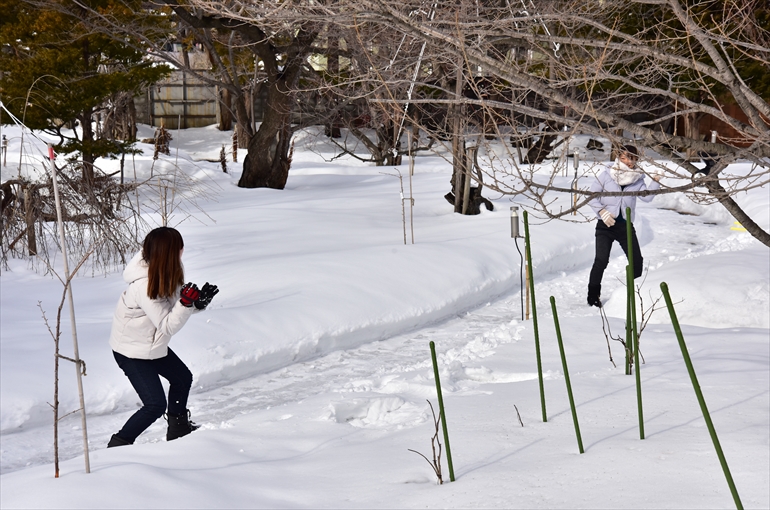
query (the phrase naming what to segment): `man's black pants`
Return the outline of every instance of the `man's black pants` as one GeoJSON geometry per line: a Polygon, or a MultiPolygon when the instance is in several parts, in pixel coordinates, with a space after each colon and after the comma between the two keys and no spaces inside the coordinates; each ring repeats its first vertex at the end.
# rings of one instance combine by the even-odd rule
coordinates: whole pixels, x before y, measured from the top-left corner
{"type": "MultiPolygon", "coordinates": [[[[596,243],[596,250],[595,259],[590,274],[589,281],[589,285],[597,285],[601,284],[603,274],[608,264],[613,241],[617,241],[620,245],[624,253],[628,256],[627,233],[627,226],[626,222],[622,217],[618,217],[615,224],[611,227],[607,227],[602,220],[598,220],[595,233],[596,243]]],[[[643,261],[635,229],[632,224],[632,239],[634,271],[634,279],[642,275],[643,265],[643,261]]]]}

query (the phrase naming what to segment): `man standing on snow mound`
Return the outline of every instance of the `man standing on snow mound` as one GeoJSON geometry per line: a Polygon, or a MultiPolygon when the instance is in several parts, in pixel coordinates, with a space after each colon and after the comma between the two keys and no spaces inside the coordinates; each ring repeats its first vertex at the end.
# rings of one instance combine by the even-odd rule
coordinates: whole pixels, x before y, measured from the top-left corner
{"type": "MultiPolygon", "coordinates": [[[[600,298],[602,276],[608,264],[613,241],[617,241],[628,257],[626,214],[627,206],[631,209],[634,279],[642,275],[642,257],[635,229],[633,227],[636,196],[601,196],[591,200],[589,204],[598,217],[595,234],[595,258],[589,279],[587,301],[590,306],[602,307],[600,298]]],[[[617,158],[613,164],[598,175],[590,190],[592,192],[634,192],[659,189],[660,175],[654,176],[649,186],[645,185],[644,174],[636,165],[638,158],[638,149],[632,145],[625,145],[619,149],[617,158]]],[[[655,196],[646,196],[639,199],[649,203],[655,196]]]]}
{"type": "Polygon", "coordinates": [[[168,346],[172,336],[180,330],[194,312],[204,310],[219,291],[216,286],[207,283],[200,289],[193,283],[184,284],[184,272],[181,260],[184,246],[181,234],[173,228],[161,227],[151,231],[145,238],[142,249],[128,264],[122,276],[129,285],[120,298],[115,312],[109,341],[117,364],[122,369],[141,399],[143,406],[131,416],[118,433],[112,436],[107,446],[112,447],[132,444],[138,436],[167,411],[168,428],[166,437],[169,441],[186,435],[199,427],[190,421],[187,401],[192,382],[192,372],[168,346]],[[161,376],[169,381],[168,403],[160,380],[161,376]]]}

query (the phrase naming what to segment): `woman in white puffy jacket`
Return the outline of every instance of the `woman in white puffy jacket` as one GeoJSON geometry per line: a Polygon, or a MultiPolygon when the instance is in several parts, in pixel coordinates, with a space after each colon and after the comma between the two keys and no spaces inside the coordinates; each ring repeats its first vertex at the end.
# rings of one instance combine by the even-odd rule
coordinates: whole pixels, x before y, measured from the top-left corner
{"type": "Polygon", "coordinates": [[[138,393],[143,405],[109,441],[108,447],[132,444],[139,435],[166,412],[168,417],[167,440],[172,440],[190,433],[198,427],[190,421],[187,401],[193,375],[188,368],[168,346],[172,336],[180,330],[194,312],[206,308],[218,291],[217,287],[207,283],[199,290],[194,283],[184,285],[184,274],[181,258],[184,246],[181,234],[173,228],[161,227],[151,231],[145,238],[142,249],[127,265],[122,276],[129,286],[121,295],[116,308],[109,342],[116,361],[138,393]],[[159,377],[167,379],[170,385],[167,400],[159,377]]]}
{"type": "MultiPolygon", "coordinates": [[[[637,196],[604,196],[592,199],[589,204],[598,218],[595,231],[596,245],[595,259],[589,277],[587,301],[589,305],[601,307],[601,283],[604,271],[608,264],[613,241],[617,241],[628,257],[626,214],[626,207],[631,209],[633,263],[634,278],[641,276],[643,265],[642,256],[633,223],[637,196]]],[[[660,188],[658,183],[660,176],[655,176],[649,186],[645,182],[643,173],[636,165],[638,158],[637,148],[632,145],[626,145],[620,148],[616,162],[600,174],[589,190],[593,192],[637,192],[647,190],[656,190],[660,188]]],[[[638,197],[647,203],[652,200],[654,195],[638,197]]]]}

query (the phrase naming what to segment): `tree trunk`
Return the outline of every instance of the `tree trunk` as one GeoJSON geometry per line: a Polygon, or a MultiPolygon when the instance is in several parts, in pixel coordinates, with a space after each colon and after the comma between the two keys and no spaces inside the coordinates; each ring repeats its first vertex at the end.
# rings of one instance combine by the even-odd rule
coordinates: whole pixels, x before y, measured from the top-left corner
{"type": "Polygon", "coordinates": [[[400,142],[395,139],[398,134],[399,125],[391,120],[387,120],[376,129],[377,143],[377,153],[372,155],[376,156],[375,166],[400,166],[402,161],[402,155],[398,154],[400,147],[400,142]]]}
{"type": "Polygon", "coordinates": [[[128,104],[128,114],[129,132],[129,136],[128,140],[132,141],[136,141],[137,133],[138,129],[137,122],[137,116],[136,105],[133,96],[130,96],[128,104]]]}
{"type": "MultiPolygon", "coordinates": [[[[701,138],[699,132],[699,123],[703,115],[697,112],[689,113],[684,116],[684,136],[694,140],[700,140],[701,138]]],[[[698,159],[697,151],[689,147],[685,152],[687,161],[697,161],[698,159]]]]}
{"type": "Polygon", "coordinates": [[[29,257],[37,254],[36,236],[35,229],[35,222],[34,205],[32,199],[32,194],[27,186],[23,190],[25,212],[25,216],[28,250],[29,257]]]}
{"type": "MultiPolygon", "coordinates": [[[[83,149],[82,152],[82,175],[84,183],[89,187],[93,187],[94,181],[94,164],[95,158],[89,147],[93,145],[94,137],[92,122],[93,120],[93,108],[90,107],[83,110],[81,120],[83,149]]],[[[88,36],[82,40],[82,50],[83,64],[85,69],[91,69],[91,54],[88,36]]]]}
{"type": "Polygon", "coordinates": [[[94,166],[95,158],[93,154],[88,148],[94,143],[94,135],[92,125],[93,110],[89,108],[82,112],[82,116],[80,120],[82,131],[82,140],[83,144],[82,157],[82,178],[84,182],[89,188],[93,187],[95,181],[94,172],[94,166]]]}
{"type": "Polygon", "coordinates": [[[550,135],[542,134],[539,140],[533,144],[521,162],[523,164],[541,164],[553,149],[551,146],[558,136],[554,135],[550,135]]]}
{"type": "Polygon", "coordinates": [[[231,104],[234,109],[238,146],[238,148],[248,148],[251,140],[254,135],[253,107],[250,113],[247,107],[247,99],[251,99],[252,96],[242,89],[239,94],[231,95],[231,104]]]}
{"type": "MultiPolygon", "coordinates": [[[[333,79],[337,79],[340,71],[338,54],[339,48],[339,41],[335,36],[330,36],[327,40],[328,49],[327,58],[327,74],[333,79]]],[[[341,138],[341,131],[338,114],[329,120],[325,126],[325,135],[332,138],[341,138]]]]}
{"type": "Polygon", "coordinates": [[[229,131],[232,127],[233,116],[231,109],[231,94],[229,90],[223,87],[220,91],[219,102],[220,112],[220,116],[218,129],[221,131],[229,131]]]}
{"type": "Polygon", "coordinates": [[[284,189],[287,179],[291,161],[290,152],[292,131],[291,124],[292,103],[290,94],[281,91],[275,83],[268,88],[268,95],[267,106],[261,126],[255,135],[250,140],[248,146],[248,152],[243,164],[243,173],[238,183],[239,188],[256,188],[263,187],[277,189],[284,189]]]}

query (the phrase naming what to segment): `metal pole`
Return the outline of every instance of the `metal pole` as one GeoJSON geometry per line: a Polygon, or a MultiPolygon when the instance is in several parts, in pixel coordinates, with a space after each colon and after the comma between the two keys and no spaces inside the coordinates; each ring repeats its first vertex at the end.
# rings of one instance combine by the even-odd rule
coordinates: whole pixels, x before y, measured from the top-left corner
{"type": "Polygon", "coordinates": [[[181,129],[181,119],[183,115],[186,129],[187,125],[187,90],[186,73],[184,70],[182,73],[182,87],[183,91],[182,110],[182,115],[179,116],[178,121],[178,130],[181,129]]]}
{"type": "Polygon", "coordinates": [[[584,453],[584,450],[581,437],[576,409],[572,392],[567,363],[558,318],[556,304],[554,296],[550,296],[550,301],[552,309],[557,337],[568,394],[573,420],[575,430],[580,454],[584,453]]]}
{"type": "MultiPolygon", "coordinates": [[[[562,152],[564,159],[563,176],[566,177],[568,170],[569,162],[568,158],[569,154],[569,136],[564,135],[566,138],[565,143],[565,147],[562,152]]],[[[565,126],[564,131],[567,131],[567,126],[565,126]]]]}
{"type": "Polygon", "coordinates": [[[20,146],[19,155],[18,176],[20,180],[21,178],[21,173],[23,157],[23,153],[24,135],[25,126],[22,121],[21,127],[20,146]]]}
{"type": "Polygon", "coordinates": [[[524,319],[524,279],[523,275],[524,257],[518,246],[518,240],[521,236],[519,226],[518,206],[510,206],[511,218],[511,237],[515,240],[515,245],[520,256],[520,292],[521,312],[522,322],[524,319]]]}
{"type": "Polygon", "coordinates": [[[541,358],[537,317],[535,300],[534,285],[534,281],[532,269],[532,263],[528,219],[528,213],[524,210],[523,215],[525,231],[525,249],[527,261],[529,288],[531,296],[532,313],[533,321],[538,376],[541,401],[542,416],[543,422],[547,422],[547,417],[545,400],[541,358]]]}
{"type": "Polygon", "coordinates": [[[737,509],[742,510],[743,508],[742,504],[728,466],[707,407],[690,358],[669,292],[667,284],[663,281],[660,285],[670,316],[672,323],[690,378],[700,407],[726,479],[735,503],[737,509]]]}
{"type": "MultiPolygon", "coordinates": [[[[574,190],[572,195],[572,205],[574,209],[577,204],[578,196],[574,191],[577,191],[578,178],[579,160],[580,153],[579,148],[575,147],[573,154],[574,176],[572,183],[572,189],[574,190]]],[[[575,209],[572,214],[575,215],[577,214],[577,209],[575,209]]]]}
{"type": "Polygon", "coordinates": [[[450,475],[450,481],[454,482],[455,480],[447,427],[440,381],[435,348],[435,343],[431,340],[430,345],[431,355],[437,391],[441,421],[446,448],[448,466],[450,475]]]}
{"type": "Polygon", "coordinates": [[[81,417],[81,424],[83,435],[83,443],[85,466],[86,473],[90,473],[90,468],[89,451],[84,397],[82,380],[81,361],[79,357],[79,353],[72,287],[69,270],[65,236],[61,204],[58,186],[54,152],[51,144],[48,144],[49,159],[51,163],[53,188],[54,190],[59,236],[62,252],[66,286],[68,300],[73,341],[73,357],[75,361],[78,390],[79,394],[81,417]]]}

